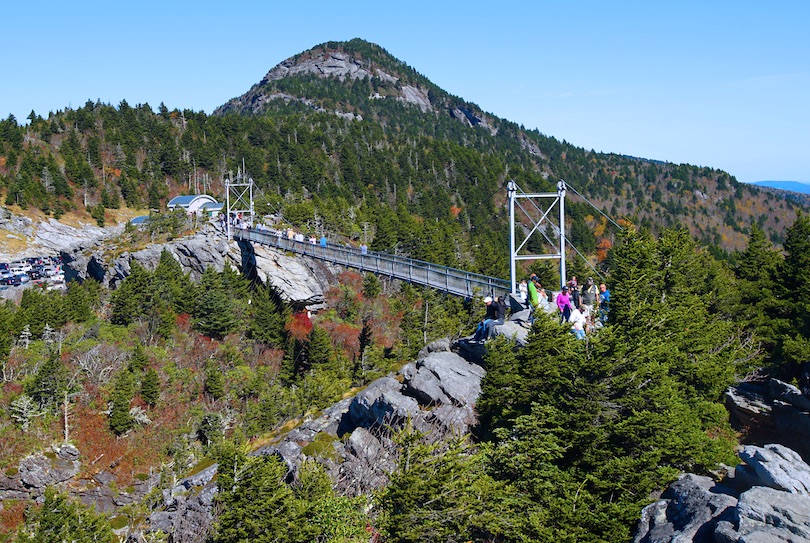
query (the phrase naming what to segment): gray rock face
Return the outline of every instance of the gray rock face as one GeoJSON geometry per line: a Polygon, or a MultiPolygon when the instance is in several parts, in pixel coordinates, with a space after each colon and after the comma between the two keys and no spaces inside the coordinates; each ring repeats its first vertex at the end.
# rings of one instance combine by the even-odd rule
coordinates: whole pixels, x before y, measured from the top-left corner
{"type": "Polygon", "coordinates": [[[810,541],[810,496],[788,493],[765,487],[755,487],[739,496],[735,520],[720,522],[715,532],[715,540],[742,543],[794,543],[810,541]]]}
{"type": "Polygon", "coordinates": [[[771,444],[764,447],[746,446],[740,451],[739,456],[744,463],[737,466],[735,473],[735,479],[739,483],[745,481],[747,486],[763,486],[792,493],[810,495],[810,468],[795,451],[778,444],[771,444]]]}
{"type": "Polygon", "coordinates": [[[528,328],[518,322],[510,320],[501,325],[496,325],[493,330],[494,336],[504,336],[515,342],[519,346],[526,347],[529,330],[528,328]]]}
{"type": "Polygon", "coordinates": [[[710,478],[689,474],[685,474],[668,488],[661,499],[643,510],[635,543],[660,543],[676,541],[711,541],[697,537],[699,533],[704,533],[719,522],[733,516],[733,509],[737,504],[737,498],[717,491],[716,486],[710,478]]]}
{"type": "Polygon", "coordinates": [[[298,306],[317,306],[324,301],[323,293],[333,276],[322,263],[305,257],[289,257],[278,251],[257,245],[229,243],[218,232],[193,235],[163,244],[157,244],[132,253],[125,252],[111,262],[105,262],[102,249],[89,250],[82,246],[62,253],[67,279],[84,280],[90,278],[97,280],[113,288],[130,274],[132,263],[135,262],[152,272],[158,264],[162,251],[167,249],[174,257],[195,282],[209,266],[220,272],[228,265],[245,271],[245,264],[255,267],[255,272],[262,281],[273,286],[284,300],[298,306]]]}
{"type": "MultiPolygon", "coordinates": [[[[417,365],[417,375],[429,373],[433,375],[438,386],[445,396],[456,406],[474,405],[481,392],[480,384],[485,372],[480,366],[471,364],[455,353],[447,352],[436,352],[417,365]]],[[[448,404],[447,400],[435,403],[448,404]]]]}
{"type": "Polygon", "coordinates": [[[256,273],[261,281],[272,286],[286,300],[298,305],[315,306],[324,302],[323,294],[331,279],[331,274],[321,262],[313,259],[288,256],[281,252],[257,244],[252,246],[253,250],[256,273]]]}
{"type": "MultiPolygon", "coordinates": [[[[196,489],[188,495],[179,495],[175,497],[169,509],[152,513],[149,518],[151,532],[161,531],[170,536],[171,543],[198,543],[206,540],[207,535],[211,533],[213,522],[213,505],[217,490],[216,485],[210,484],[200,489],[196,489]]],[[[139,534],[131,534],[128,540],[135,541],[142,541],[139,534]]]]}
{"type": "Polygon", "coordinates": [[[710,478],[686,474],[664,492],[661,499],[643,510],[634,543],[692,542],[697,543],[777,543],[810,541],[810,496],[807,485],[810,481],[810,467],[802,461],[798,454],[780,445],[768,445],[764,447],[746,446],[739,454],[745,464],[737,467],[721,484],[715,484],[710,478]]]}
{"type": "Polygon", "coordinates": [[[794,386],[771,378],[768,383],[757,384],[753,383],[742,383],[728,389],[725,395],[726,406],[729,411],[732,424],[735,428],[745,434],[745,441],[751,443],[779,443],[797,452],[806,461],[810,461],[810,399],[794,386]]]}
{"type": "Polygon", "coordinates": [[[43,491],[48,486],[69,480],[78,473],[80,466],[78,450],[73,445],[65,445],[56,452],[41,453],[29,456],[21,460],[19,467],[19,478],[23,485],[36,493],[43,491]]]}
{"type": "Polygon", "coordinates": [[[29,218],[15,215],[5,208],[0,207],[0,229],[10,232],[5,236],[18,244],[22,241],[27,242],[27,248],[22,251],[17,250],[4,254],[2,240],[0,240],[0,260],[9,260],[25,256],[37,256],[55,254],[80,244],[89,244],[120,233],[123,229],[123,225],[100,228],[93,224],[82,224],[78,227],[70,226],[52,218],[45,221],[35,221],[29,218]]]}
{"type": "Polygon", "coordinates": [[[771,379],[768,384],[768,390],[772,399],[781,401],[789,404],[805,412],[810,412],[810,399],[803,395],[799,388],[776,379],[771,379]]]}

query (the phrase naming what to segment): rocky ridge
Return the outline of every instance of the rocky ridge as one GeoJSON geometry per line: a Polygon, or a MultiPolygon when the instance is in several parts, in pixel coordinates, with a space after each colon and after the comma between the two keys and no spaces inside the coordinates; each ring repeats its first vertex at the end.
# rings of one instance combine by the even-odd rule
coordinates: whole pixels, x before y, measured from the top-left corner
{"type": "Polygon", "coordinates": [[[81,244],[61,253],[65,267],[66,278],[80,280],[92,278],[109,287],[113,288],[130,274],[132,262],[136,262],[147,270],[154,270],[164,249],[171,253],[181,266],[196,282],[207,267],[212,267],[217,271],[222,271],[227,264],[249,274],[255,273],[262,281],[274,287],[283,299],[297,306],[317,308],[324,302],[324,290],[334,281],[333,274],[322,262],[305,257],[293,257],[273,249],[228,241],[219,233],[208,232],[189,236],[161,244],[156,244],[137,251],[125,252],[111,258],[109,246],[94,244],[81,244]]]}
{"type": "Polygon", "coordinates": [[[79,223],[79,226],[72,226],[51,218],[44,220],[38,221],[25,216],[16,215],[6,208],[0,207],[0,231],[5,231],[5,240],[14,242],[16,248],[12,251],[0,241],[0,259],[7,260],[30,256],[40,256],[48,254],[56,254],[61,251],[68,250],[78,245],[89,245],[119,234],[123,231],[123,224],[102,228],[92,224],[79,223]],[[25,246],[20,250],[19,245],[25,246]]]}
{"type": "MultiPolygon", "coordinates": [[[[445,339],[430,344],[421,351],[416,360],[395,373],[376,380],[353,397],[342,400],[327,409],[318,417],[305,421],[272,444],[255,451],[253,455],[278,455],[287,465],[290,479],[294,479],[298,468],[306,458],[323,463],[340,492],[353,495],[366,494],[385,485],[390,472],[395,468],[397,447],[391,433],[407,424],[436,438],[453,434],[465,434],[475,422],[474,404],[480,394],[480,383],[486,371],[480,366],[467,361],[452,350],[450,341],[445,339]]],[[[214,465],[164,491],[162,508],[149,517],[149,532],[160,530],[169,535],[174,543],[200,542],[199,533],[207,533],[213,520],[211,509],[217,491],[214,477],[218,468],[214,465]]],[[[133,541],[142,534],[132,534],[129,539],[133,541]]]]}

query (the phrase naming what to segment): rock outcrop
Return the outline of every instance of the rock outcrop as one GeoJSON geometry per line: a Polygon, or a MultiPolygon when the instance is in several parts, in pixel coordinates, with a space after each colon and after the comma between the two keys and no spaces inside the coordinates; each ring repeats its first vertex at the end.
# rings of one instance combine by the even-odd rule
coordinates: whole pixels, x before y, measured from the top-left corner
{"type": "Polygon", "coordinates": [[[229,242],[219,233],[208,233],[189,236],[161,244],[152,245],[139,251],[125,252],[110,260],[107,255],[109,251],[103,246],[80,245],[61,254],[65,267],[65,275],[68,280],[83,280],[91,278],[113,288],[130,274],[132,262],[136,262],[147,270],[155,270],[163,250],[169,251],[180,264],[185,272],[197,281],[207,267],[212,267],[217,271],[222,271],[227,264],[247,273],[254,273],[263,281],[272,285],[283,299],[296,306],[316,308],[324,301],[323,293],[333,279],[331,272],[322,262],[305,257],[290,257],[279,251],[261,246],[252,246],[246,243],[229,242]]]}
{"type": "MultiPolygon", "coordinates": [[[[287,464],[290,480],[294,479],[298,468],[305,459],[312,459],[323,464],[331,476],[338,490],[347,494],[360,495],[382,487],[387,483],[389,473],[396,467],[397,449],[391,433],[407,424],[438,439],[446,435],[466,433],[475,422],[474,405],[480,393],[480,383],[485,373],[480,366],[470,363],[452,351],[450,341],[445,339],[432,343],[420,352],[416,361],[403,367],[400,371],[374,381],[353,397],[342,400],[324,411],[319,417],[304,422],[272,444],[255,451],[253,455],[277,455],[287,464]]],[[[211,466],[202,472],[179,482],[176,486],[164,492],[163,508],[149,516],[149,531],[160,530],[169,535],[174,543],[190,543],[200,541],[200,534],[208,533],[212,520],[211,506],[217,491],[215,479],[216,466],[211,466]]]]}
{"type": "Polygon", "coordinates": [[[77,448],[70,444],[65,444],[60,447],[40,453],[27,456],[20,461],[16,469],[7,470],[4,474],[0,475],[0,502],[11,499],[25,499],[32,498],[39,499],[47,487],[64,483],[77,475],[80,467],[79,452],[77,448]]]}
{"type": "Polygon", "coordinates": [[[668,542],[718,543],[789,542],[810,541],[810,466],[803,462],[797,453],[781,445],[772,444],[764,447],[750,445],[743,447],[739,454],[743,462],[716,484],[711,478],[687,474],[668,487],[659,500],[644,509],[634,543],[661,543],[668,542]]]}
{"type": "Polygon", "coordinates": [[[58,254],[62,251],[67,251],[79,244],[91,244],[118,234],[123,230],[123,224],[105,227],[99,227],[94,224],[81,223],[77,226],[72,226],[52,218],[37,221],[28,217],[15,215],[6,208],[0,207],[0,232],[4,232],[5,239],[0,239],[0,260],[11,260],[22,257],[58,254]],[[13,251],[6,245],[6,241],[13,242],[13,251]]]}
{"type": "Polygon", "coordinates": [[[756,444],[779,443],[794,450],[806,461],[810,461],[810,399],[795,386],[775,379],[762,383],[752,383],[746,382],[730,388],[725,395],[726,406],[729,411],[732,424],[736,430],[744,433],[746,442],[756,444]]]}

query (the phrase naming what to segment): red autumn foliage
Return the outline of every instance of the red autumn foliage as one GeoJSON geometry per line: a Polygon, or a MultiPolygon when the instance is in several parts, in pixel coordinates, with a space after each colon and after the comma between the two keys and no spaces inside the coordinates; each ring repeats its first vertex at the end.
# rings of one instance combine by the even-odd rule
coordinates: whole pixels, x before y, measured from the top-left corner
{"type": "Polygon", "coordinates": [[[253,355],[250,360],[250,367],[267,367],[277,371],[280,369],[284,354],[284,350],[269,348],[258,345],[254,347],[253,355]]]}
{"type": "MultiPolygon", "coordinates": [[[[24,515],[27,505],[25,501],[21,500],[14,503],[4,503],[1,511],[0,509],[0,536],[16,531],[17,527],[24,521],[24,515]]],[[[11,499],[9,502],[13,502],[11,499]]]]}
{"type": "Polygon", "coordinates": [[[292,315],[288,320],[285,326],[285,328],[290,335],[295,339],[302,342],[307,340],[311,330],[312,330],[313,324],[306,312],[299,312],[292,315]]]}
{"type": "Polygon", "coordinates": [[[337,278],[339,283],[348,287],[355,291],[359,291],[362,290],[363,280],[363,276],[359,273],[351,270],[347,270],[340,273],[337,278]]]}
{"type": "Polygon", "coordinates": [[[612,242],[606,238],[602,238],[597,245],[597,258],[599,262],[603,262],[607,258],[608,252],[612,247],[612,242]]]}
{"type": "Polygon", "coordinates": [[[361,329],[360,327],[347,323],[330,321],[319,321],[319,326],[326,330],[330,337],[333,345],[336,349],[341,349],[348,358],[353,359],[359,356],[360,341],[359,341],[361,329]]]}

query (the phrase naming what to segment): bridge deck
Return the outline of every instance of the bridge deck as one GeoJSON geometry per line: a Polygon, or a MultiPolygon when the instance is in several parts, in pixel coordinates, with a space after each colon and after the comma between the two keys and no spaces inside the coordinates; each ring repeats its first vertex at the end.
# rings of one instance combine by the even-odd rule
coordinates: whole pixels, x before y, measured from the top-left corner
{"type": "Polygon", "coordinates": [[[487,295],[504,296],[510,292],[511,286],[509,281],[417,260],[378,252],[370,252],[363,254],[357,248],[331,245],[324,247],[317,244],[292,240],[272,232],[253,229],[246,230],[238,229],[233,232],[233,238],[269,246],[364,271],[405,281],[411,283],[429,287],[451,294],[468,298],[487,295]]]}

